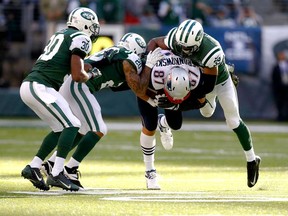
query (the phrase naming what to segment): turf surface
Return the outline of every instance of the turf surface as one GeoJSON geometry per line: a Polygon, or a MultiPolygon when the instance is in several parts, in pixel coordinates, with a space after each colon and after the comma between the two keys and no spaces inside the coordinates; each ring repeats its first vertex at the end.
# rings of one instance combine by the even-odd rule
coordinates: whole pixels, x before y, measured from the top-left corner
{"type": "Polygon", "coordinates": [[[53,188],[47,192],[41,192],[33,187],[31,183],[20,176],[21,170],[29,163],[36,152],[43,138],[49,131],[46,127],[29,128],[31,127],[0,127],[0,215],[126,215],[134,216],[139,215],[288,215],[288,155],[288,133],[252,132],[255,151],[261,156],[262,161],[259,181],[255,187],[249,189],[246,184],[246,164],[244,155],[234,133],[227,131],[180,131],[174,132],[174,148],[170,151],[165,151],[160,144],[159,135],[157,131],[156,167],[160,177],[161,191],[148,191],[145,187],[144,171],[145,171],[142,155],[139,144],[139,131],[135,130],[115,131],[109,131],[108,135],[100,142],[96,146],[80,167],[82,175],[81,182],[85,187],[86,191],[76,192],[66,192],[57,188],[53,188]]]}

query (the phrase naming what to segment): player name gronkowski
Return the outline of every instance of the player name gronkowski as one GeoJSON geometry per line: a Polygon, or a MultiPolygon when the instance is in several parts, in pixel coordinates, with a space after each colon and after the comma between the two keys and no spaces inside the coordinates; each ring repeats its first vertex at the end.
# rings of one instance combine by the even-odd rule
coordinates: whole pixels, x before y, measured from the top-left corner
{"type": "Polygon", "coordinates": [[[186,58],[174,57],[168,57],[170,58],[166,58],[159,60],[156,64],[156,66],[160,66],[161,68],[161,66],[174,65],[180,65],[185,64],[191,66],[193,66],[193,64],[191,60],[186,58]]]}

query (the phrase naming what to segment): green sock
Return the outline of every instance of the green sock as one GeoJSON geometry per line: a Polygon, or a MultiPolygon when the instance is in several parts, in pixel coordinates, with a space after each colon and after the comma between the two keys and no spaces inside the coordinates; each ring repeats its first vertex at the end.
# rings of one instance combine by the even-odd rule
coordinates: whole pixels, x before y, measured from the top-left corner
{"type": "Polygon", "coordinates": [[[71,148],[71,150],[75,148],[79,143],[79,142],[83,136],[83,135],[78,132],[74,140],[73,144],[71,148]]]}
{"type": "Polygon", "coordinates": [[[73,145],[74,140],[77,135],[79,128],[77,127],[69,127],[71,128],[66,128],[62,131],[58,141],[57,152],[57,157],[66,158],[71,149],[71,148],[73,145]]]}
{"type": "Polygon", "coordinates": [[[58,142],[59,137],[61,133],[62,132],[58,132],[56,133],[52,131],[43,139],[43,140],[39,150],[38,151],[36,155],[38,157],[43,160],[51,153],[56,146],[58,142]]]}
{"type": "Polygon", "coordinates": [[[74,153],[72,157],[79,162],[81,162],[89,153],[94,147],[101,138],[98,135],[91,131],[90,131],[85,135],[84,135],[82,139],[80,141],[75,152],[74,153]]]}
{"type": "Polygon", "coordinates": [[[241,144],[243,149],[246,151],[250,150],[252,147],[252,140],[250,132],[248,128],[244,123],[245,122],[240,121],[240,125],[236,128],[232,130],[236,133],[239,140],[241,144]]]}

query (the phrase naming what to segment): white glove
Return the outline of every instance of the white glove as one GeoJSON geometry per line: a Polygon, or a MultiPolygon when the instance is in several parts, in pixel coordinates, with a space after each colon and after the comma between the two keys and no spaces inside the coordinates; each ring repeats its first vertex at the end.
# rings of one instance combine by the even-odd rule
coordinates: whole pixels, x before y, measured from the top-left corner
{"type": "Polygon", "coordinates": [[[155,64],[156,64],[158,60],[162,59],[164,57],[162,53],[161,52],[161,48],[159,47],[157,48],[152,52],[151,50],[149,53],[148,53],[146,61],[146,66],[150,68],[153,68],[155,64]]]}
{"type": "Polygon", "coordinates": [[[157,99],[153,99],[149,97],[149,99],[145,102],[149,103],[152,107],[157,107],[158,105],[158,100],[157,99]]]}

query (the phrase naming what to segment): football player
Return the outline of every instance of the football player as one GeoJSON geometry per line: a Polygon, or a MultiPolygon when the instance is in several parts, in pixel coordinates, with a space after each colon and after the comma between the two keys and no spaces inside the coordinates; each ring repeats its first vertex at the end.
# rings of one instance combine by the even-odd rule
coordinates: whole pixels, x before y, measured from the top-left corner
{"type": "MultiPolygon", "coordinates": [[[[64,172],[72,182],[81,188],[83,187],[79,180],[78,172],[79,166],[82,161],[107,132],[107,128],[101,113],[101,108],[93,93],[104,88],[115,88],[127,83],[128,87],[138,96],[142,98],[146,101],[153,101],[146,93],[150,78],[150,73],[151,69],[162,57],[161,48],[157,49],[147,55],[147,60],[143,69],[141,59],[146,50],[146,42],[140,35],[133,33],[126,33],[117,45],[103,50],[92,55],[85,59],[85,63],[102,74],[99,78],[91,79],[85,83],[78,83],[74,81],[71,76],[68,77],[59,91],[68,102],[73,112],[81,120],[81,127],[78,135],[75,141],[76,149],[70,160],[64,168],[64,172]]],[[[55,152],[43,165],[44,172],[48,174],[48,179],[55,160],[55,152]]]]}
{"type": "Polygon", "coordinates": [[[151,79],[147,94],[156,99],[160,103],[164,103],[160,100],[166,99],[169,100],[169,105],[164,110],[166,118],[164,118],[164,114],[160,114],[158,119],[158,108],[146,102],[138,97],[137,100],[142,122],[142,128],[140,136],[140,143],[143,155],[146,170],[145,175],[147,189],[152,190],[159,190],[160,188],[154,163],[155,158],[154,157],[156,146],[155,132],[157,128],[157,123],[160,125],[160,136],[163,147],[168,150],[172,148],[173,144],[173,136],[170,129],[179,130],[182,125],[182,111],[186,111],[187,107],[192,110],[192,102],[194,105],[194,109],[204,106],[206,101],[205,98],[193,99],[193,92],[200,88],[200,83],[202,72],[200,68],[195,66],[190,59],[187,59],[177,56],[170,51],[166,50],[162,50],[164,58],[157,62],[151,72],[151,79]],[[161,125],[168,125],[171,127],[162,127],[161,125]],[[200,106],[195,108],[195,104],[200,106]]]}
{"type": "Polygon", "coordinates": [[[76,191],[80,188],[71,182],[63,173],[64,162],[81,125],[79,119],[72,113],[67,102],[58,91],[63,82],[65,76],[71,73],[72,79],[76,82],[85,82],[95,75],[91,71],[87,73],[84,69],[84,58],[90,51],[92,47],[92,42],[95,42],[99,34],[100,27],[97,16],[91,9],[82,7],[73,10],[68,17],[67,28],[57,32],[51,37],[46,46],[43,53],[37,60],[29,75],[24,80],[20,88],[20,95],[23,102],[27,105],[44,121],[49,125],[52,130],[44,139],[40,148],[35,156],[29,164],[22,170],[21,175],[32,182],[35,187],[42,190],[49,190],[49,186],[44,181],[40,172],[40,168],[45,158],[54,148],[57,144],[57,154],[50,178],[50,185],[60,187],[66,190],[76,191]]]}
{"type": "MultiPolygon", "coordinates": [[[[187,19],[178,26],[171,29],[166,36],[154,38],[150,40],[147,47],[148,51],[153,50],[157,47],[161,47],[163,49],[169,49],[177,55],[191,59],[194,64],[202,68],[203,68],[203,77],[204,83],[203,88],[198,90],[198,95],[202,97],[206,95],[207,102],[205,106],[199,110],[204,117],[209,117],[213,115],[216,107],[216,100],[217,98],[224,112],[224,114],[228,127],[235,132],[244,151],[247,163],[247,183],[248,187],[253,187],[257,182],[259,174],[259,167],[261,160],[260,156],[255,155],[251,135],[249,129],[240,116],[237,94],[233,82],[238,83],[238,80],[233,77],[233,81],[229,73],[228,66],[225,62],[225,56],[223,51],[219,42],[209,35],[205,33],[202,26],[197,20],[187,19]],[[214,85],[216,80],[216,85],[214,85]]],[[[159,122],[166,122],[161,119],[166,117],[164,116],[160,116],[159,122]]],[[[168,124],[161,124],[160,127],[169,127],[168,124]]]]}

